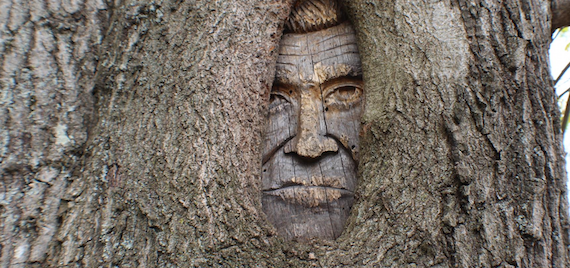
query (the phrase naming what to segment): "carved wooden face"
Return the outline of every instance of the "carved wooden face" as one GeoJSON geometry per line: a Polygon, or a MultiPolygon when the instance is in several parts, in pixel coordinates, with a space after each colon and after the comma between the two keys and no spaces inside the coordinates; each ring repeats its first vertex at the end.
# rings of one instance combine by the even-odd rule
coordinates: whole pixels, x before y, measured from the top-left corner
{"type": "Polygon", "coordinates": [[[350,25],[346,23],[316,32],[301,34],[287,34],[283,36],[276,68],[276,76],[271,95],[269,116],[263,156],[262,181],[263,195],[262,202],[264,211],[281,235],[288,239],[307,239],[315,237],[327,239],[334,239],[340,235],[353,202],[356,183],[356,170],[359,147],[358,136],[363,95],[360,61],[354,31],[350,25]]]}

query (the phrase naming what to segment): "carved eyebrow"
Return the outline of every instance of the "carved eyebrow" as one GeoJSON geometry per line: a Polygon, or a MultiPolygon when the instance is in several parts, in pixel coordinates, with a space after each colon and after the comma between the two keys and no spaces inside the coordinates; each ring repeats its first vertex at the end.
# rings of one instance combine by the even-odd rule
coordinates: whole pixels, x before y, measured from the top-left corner
{"type": "Polygon", "coordinates": [[[274,81],[274,84],[285,85],[293,85],[299,82],[294,78],[289,75],[283,74],[276,74],[274,81]]]}
{"type": "Polygon", "coordinates": [[[324,85],[332,82],[336,80],[348,77],[357,78],[362,76],[362,72],[360,66],[349,65],[347,64],[342,67],[338,65],[334,66],[330,66],[333,68],[323,68],[319,70],[325,76],[318,79],[325,79],[320,82],[324,85]]]}
{"type": "Polygon", "coordinates": [[[347,76],[330,79],[322,84],[323,91],[324,89],[323,95],[327,95],[333,91],[335,89],[330,87],[336,84],[349,85],[355,85],[361,89],[362,90],[364,86],[361,75],[357,75],[356,76],[352,76],[346,77],[347,76]]]}

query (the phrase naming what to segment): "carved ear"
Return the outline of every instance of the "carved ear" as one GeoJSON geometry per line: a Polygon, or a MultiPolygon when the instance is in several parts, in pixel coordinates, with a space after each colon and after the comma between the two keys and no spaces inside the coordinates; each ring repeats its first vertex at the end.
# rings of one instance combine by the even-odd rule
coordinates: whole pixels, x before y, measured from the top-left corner
{"type": "Polygon", "coordinates": [[[304,33],[316,31],[335,26],[344,21],[344,16],[339,5],[336,0],[298,0],[295,4],[287,21],[285,27],[285,32],[300,33],[304,33]]]}

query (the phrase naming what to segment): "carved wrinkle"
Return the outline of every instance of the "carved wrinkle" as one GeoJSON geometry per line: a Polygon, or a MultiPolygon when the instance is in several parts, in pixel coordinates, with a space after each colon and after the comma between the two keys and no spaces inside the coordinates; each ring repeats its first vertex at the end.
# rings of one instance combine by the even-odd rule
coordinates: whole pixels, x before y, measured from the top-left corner
{"type": "Polygon", "coordinates": [[[362,109],[363,87],[361,76],[361,67],[354,30],[348,22],[338,21],[343,17],[335,1],[312,0],[300,2],[295,8],[286,26],[286,32],[281,41],[280,52],[277,62],[275,80],[271,94],[269,115],[264,146],[262,176],[263,210],[283,238],[304,240],[312,238],[335,239],[341,234],[353,203],[356,184],[356,170],[359,150],[358,129],[362,109]]]}

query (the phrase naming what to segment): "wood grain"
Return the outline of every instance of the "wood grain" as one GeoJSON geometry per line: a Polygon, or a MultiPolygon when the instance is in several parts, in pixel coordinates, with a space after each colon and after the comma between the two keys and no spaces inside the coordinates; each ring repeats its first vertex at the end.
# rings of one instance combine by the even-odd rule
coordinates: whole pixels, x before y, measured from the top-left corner
{"type": "Polygon", "coordinates": [[[298,0],[296,3],[290,15],[285,24],[285,32],[300,33],[314,32],[335,26],[342,22],[344,15],[341,10],[339,4],[334,0],[298,0]]]}
{"type": "Polygon", "coordinates": [[[263,210],[282,236],[286,238],[303,240],[312,238],[335,239],[340,235],[353,203],[356,184],[356,162],[358,158],[358,134],[363,92],[361,77],[361,67],[353,29],[348,22],[328,29],[306,34],[286,34],[281,41],[281,47],[276,69],[276,79],[272,91],[270,108],[263,160],[263,210]]]}

